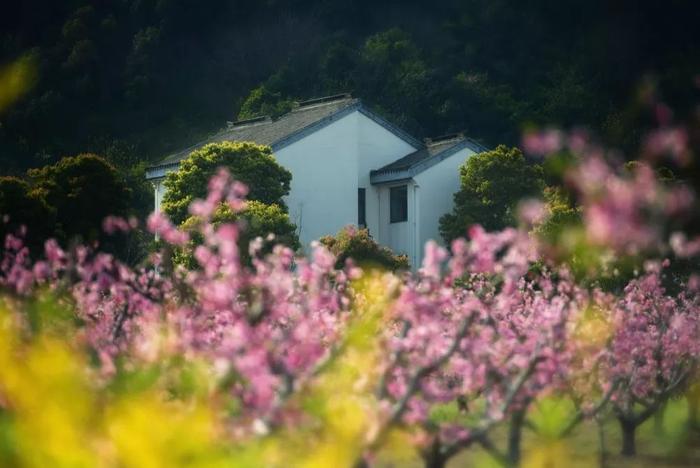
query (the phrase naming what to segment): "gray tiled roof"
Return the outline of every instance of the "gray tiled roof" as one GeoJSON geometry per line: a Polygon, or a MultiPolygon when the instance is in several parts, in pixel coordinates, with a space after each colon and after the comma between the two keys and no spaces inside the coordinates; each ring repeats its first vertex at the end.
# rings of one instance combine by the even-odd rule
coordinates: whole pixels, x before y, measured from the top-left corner
{"type": "Polygon", "coordinates": [[[252,141],[259,144],[269,145],[276,151],[333,122],[356,110],[367,116],[418,148],[423,147],[420,142],[364,107],[359,99],[355,99],[347,94],[339,95],[302,102],[290,112],[274,120],[268,117],[263,117],[237,122],[207,138],[187,148],[171,154],[150,169],[155,174],[160,169],[176,165],[193,151],[210,143],[226,141],[252,141]]]}
{"type": "Polygon", "coordinates": [[[408,179],[425,170],[464,148],[468,148],[477,153],[486,151],[485,147],[461,134],[453,134],[433,139],[426,139],[425,147],[407,155],[391,163],[371,172],[371,179],[372,183],[384,183],[408,179]]]}
{"type": "Polygon", "coordinates": [[[168,156],[160,162],[159,166],[178,162],[183,159],[193,151],[207,144],[225,141],[253,141],[257,143],[271,146],[288,136],[343,109],[357,104],[359,100],[348,97],[314,105],[301,106],[282,116],[276,120],[266,117],[238,122],[191,146],[168,156]]]}
{"type": "Polygon", "coordinates": [[[434,142],[427,140],[425,148],[419,150],[409,154],[375,171],[376,173],[389,172],[408,169],[414,165],[431,157],[455,145],[464,140],[464,137],[456,137],[454,138],[444,139],[434,142]]]}

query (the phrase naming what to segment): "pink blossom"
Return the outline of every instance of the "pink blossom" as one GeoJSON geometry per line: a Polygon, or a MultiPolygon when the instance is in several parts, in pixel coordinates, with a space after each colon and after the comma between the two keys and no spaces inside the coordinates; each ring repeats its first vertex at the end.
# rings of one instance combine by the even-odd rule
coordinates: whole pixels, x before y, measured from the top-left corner
{"type": "Polygon", "coordinates": [[[113,216],[107,216],[103,221],[102,227],[104,231],[108,234],[113,234],[119,232],[129,232],[132,228],[132,223],[121,217],[113,216]]]}
{"type": "Polygon", "coordinates": [[[184,245],[189,241],[189,237],[187,233],[176,228],[165,215],[159,212],[154,212],[149,217],[147,221],[147,226],[149,231],[161,237],[166,242],[173,245],[180,246],[184,245]]]}
{"type": "Polygon", "coordinates": [[[525,152],[533,155],[542,156],[549,155],[558,151],[563,147],[565,141],[563,131],[552,129],[542,131],[532,131],[525,133],[522,144],[525,152]]]}

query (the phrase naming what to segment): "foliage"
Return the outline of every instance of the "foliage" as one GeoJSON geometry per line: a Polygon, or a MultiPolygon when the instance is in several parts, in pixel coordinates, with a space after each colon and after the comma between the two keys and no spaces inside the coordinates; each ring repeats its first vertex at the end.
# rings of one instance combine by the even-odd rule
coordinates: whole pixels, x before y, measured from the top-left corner
{"type": "MultiPolygon", "coordinates": [[[[161,398],[161,383],[154,380],[144,385],[143,375],[148,369],[122,374],[120,385],[96,386],[83,347],[74,343],[81,341],[69,315],[37,330],[29,335],[19,329],[15,319],[22,316],[23,310],[4,303],[0,325],[0,389],[3,396],[3,406],[0,418],[0,462],[5,466],[150,466],[213,465],[222,464],[230,456],[215,430],[215,416],[206,399],[206,393],[189,395],[186,401],[166,401],[161,398]]],[[[47,319],[60,312],[60,306],[50,301],[43,301],[34,308],[47,319]]],[[[186,367],[172,368],[173,373],[185,377],[186,367]]]]}
{"type": "MultiPolygon", "coordinates": [[[[248,263],[250,259],[249,246],[255,246],[252,255],[269,254],[275,245],[283,245],[295,251],[299,249],[300,245],[295,225],[291,222],[287,213],[276,204],[269,205],[254,200],[246,202],[245,207],[238,212],[233,211],[227,204],[220,205],[211,218],[212,226],[237,222],[241,225],[240,236],[238,240],[238,245],[244,262],[248,263]]],[[[192,239],[186,248],[177,253],[176,261],[192,267],[196,265],[193,255],[194,248],[203,240],[196,234],[201,227],[202,219],[196,216],[191,216],[180,226],[184,231],[193,233],[192,239]]]]}
{"type": "Polygon", "coordinates": [[[44,240],[50,236],[51,232],[52,221],[54,214],[43,198],[38,195],[25,180],[15,177],[0,177],[0,213],[7,218],[0,227],[0,234],[3,238],[10,233],[16,234],[22,229],[30,229],[26,235],[27,244],[33,252],[37,252],[42,249],[44,240]]]}
{"type": "Polygon", "coordinates": [[[546,207],[546,213],[545,217],[535,228],[534,232],[542,236],[547,240],[549,244],[556,244],[564,232],[570,232],[572,227],[580,224],[580,208],[575,206],[570,198],[561,187],[548,187],[544,189],[543,196],[546,207]]]}
{"type": "Polygon", "coordinates": [[[114,167],[104,159],[94,154],[83,154],[78,156],[64,158],[57,163],[28,171],[28,177],[35,195],[50,205],[55,213],[55,235],[60,239],[66,240],[78,237],[86,241],[93,241],[101,238],[102,221],[109,215],[122,216],[127,214],[131,191],[114,167]]]}
{"type": "MultiPolygon", "coordinates": [[[[260,238],[268,243],[268,252],[274,244],[284,245],[296,251],[300,246],[295,225],[290,221],[289,216],[279,205],[275,204],[268,205],[257,201],[247,201],[244,209],[240,213],[240,217],[244,222],[244,228],[242,228],[241,245],[246,246],[250,245],[255,239],[260,238]]],[[[236,214],[225,205],[222,209],[217,211],[211,220],[215,223],[227,223],[236,219],[236,214]]]]}
{"type": "Polygon", "coordinates": [[[343,268],[347,260],[351,259],[355,264],[365,268],[377,267],[391,271],[405,270],[409,268],[407,255],[396,255],[388,248],[380,245],[369,235],[369,230],[365,228],[359,229],[353,226],[349,226],[344,228],[334,236],[324,236],[318,241],[336,257],[336,268],[343,268]]]}
{"type": "Polygon", "coordinates": [[[473,224],[479,224],[488,230],[499,230],[517,223],[517,204],[522,199],[540,196],[543,186],[541,166],[528,163],[519,149],[500,146],[495,149],[471,156],[460,168],[460,191],[454,195],[454,212],[444,215],[440,220],[440,233],[447,242],[464,235],[467,227],[473,224]]]}
{"type": "Polygon", "coordinates": [[[41,255],[44,241],[51,236],[64,242],[81,241],[91,242],[97,241],[102,243],[102,249],[117,254],[126,261],[133,264],[143,258],[145,242],[143,231],[130,231],[128,235],[106,236],[102,234],[103,220],[112,213],[145,216],[144,208],[152,203],[150,191],[145,188],[142,163],[120,173],[105,159],[95,155],[86,154],[71,158],[66,158],[56,165],[50,165],[29,171],[26,178],[10,177],[0,177],[0,213],[6,217],[2,229],[3,234],[26,231],[26,241],[33,255],[41,255]],[[128,177],[122,178],[125,171],[128,177]]]}
{"type": "Polygon", "coordinates": [[[677,109],[676,117],[692,116],[697,89],[691,88],[697,66],[698,37],[692,33],[696,20],[692,6],[684,1],[672,8],[662,4],[625,2],[612,9],[605,0],[552,3],[539,1],[515,4],[502,0],[444,1],[437,5],[416,0],[355,1],[351,4],[312,1],[247,3],[211,1],[200,3],[126,1],[102,4],[81,0],[59,4],[48,0],[33,0],[29,9],[18,3],[7,8],[0,41],[0,63],[11,63],[29,52],[40,79],[4,116],[0,142],[3,168],[21,171],[56,160],[57,156],[85,151],[95,139],[123,140],[135,145],[141,158],[155,160],[208,134],[238,113],[247,96],[263,84],[273,114],[278,102],[350,91],[421,137],[461,130],[492,145],[499,142],[516,145],[522,124],[582,125],[604,136],[616,147],[630,148],[640,140],[656,112],[648,97],[655,93],[662,95],[677,109]]]}
{"type": "Polygon", "coordinates": [[[268,115],[274,118],[286,113],[292,109],[292,101],[287,99],[282,99],[281,93],[270,92],[264,84],[252,90],[241,106],[238,115],[238,120],[243,120],[265,115],[268,115]]]}
{"type": "Polygon", "coordinates": [[[397,28],[393,28],[369,37],[360,51],[355,87],[366,91],[370,96],[385,96],[377,105],[398,123],[409,128],[415,128],[419,125],[413,120],[421,108],[426,109],[430,104],[433,77],[430,72],[430,68],[423,58],[422,54],[409,35],[397,28]]]}
{"type": "Polygon", "coordinates": [[[194,151],[180,163],[178,170],[168,173],[165,181],[166,193],[163,198],[162,209],[178,225],[188,218],[188,207],[192,201],[205,196],[209,179],[214,175],[219,167],[226,167],[236,178],[250,187],[249,198],[266,204],[274,204],[287,209],[282,197],[289,193],[291,177],[290,172],[278,164],[274,158],[269,147],[262,146],[247,142],[222,142],[209,144],[200,149],[194,151]]]}
{"type": "Polygon", "coordinates": [[[140,219],[145,219],[151,211],[153,207],[153,186],[146,178],[146,171],[148,164],[138,153],[135,147],[123,141],[109,141],[99,145],[99,151],[95,153],[100,155],[116,168],[119,174],[124,180],[126,184],[130,189],[130,197],[127,202],[130,213],[140,219]]]}

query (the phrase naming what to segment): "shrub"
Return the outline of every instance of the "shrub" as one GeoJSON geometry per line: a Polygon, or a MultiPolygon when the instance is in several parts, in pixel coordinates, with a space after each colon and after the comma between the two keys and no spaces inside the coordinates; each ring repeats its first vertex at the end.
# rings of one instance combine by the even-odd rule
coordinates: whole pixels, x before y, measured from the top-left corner
{"type": "Polygon", "coordinates": [[[128,203],[131,198],[131,191],[114,166],[100,156],[93,154],[82,154],[77,156],[64,158],[55,164],[27,171],[35,196],[42,198],[55,212],[55,221],[54,236],[66,240],[78,237],[86,241],[103,239],[101,233],[103,220],[109,215],[122,216],[128,213],[128,203]]]}
{"type": "Polygon", "coordinates": [[[460,168],[461,189],[454,196],[454,212],[444,215],[440,220],[440,232],[447,244],[457,237],[464,237],[466,230],[470,225],[479,224],[489,231],[499,230],[516,224],[516,206],[521,199],[540,195],[543,188],[543,172],[541,166],[529,164],[519,149],[500,145],[496,149],[471,156],[460,168]]]}
{"type": "Polygon", "coordinates": [[[209,180],[220,167],[226,167],[235,179],[243,183],[249,187],[248,199],[270,204],[275,204],[286,210],[286,206],[282,198],[290,192],[291,173],[276,162],[269,147],[247,142],[227,142],[208,144],[202,148],[194,151],[180,163],[179,169],[168,174],[165,181],[166,192],[163,199],[162,209],[175,224],[179,225],[189,217],[188,207],[193,200],[205,197],[209,180]]]}
{"type": "MultiPolygon", "coordinates": [[[[234,212],[229,205],[223,204],[218,207],[211,220],[214,227],[218,227],[222,224],[239,222],[242,226],[237,244],[244,262],[249,262],[249,244],[259,237],[262,241],[258,253],[265,254],[270,253],[274,245],[283,245],[297,251],[300,245],[295,226],[290,220],[288,214],[277,204],[268,205],[257,201],[248,201],[241,212],[234,212]]],[[[191,216],[181,226],[183,230],[192,233],[192,239],[188,246],[176,254],[175,262],[192,268],[196,263],[192,256],[193,248],[201,243],[202,239],[197,234],[197,230],[201,227],[202,221],[198,216],[191,216]]]]}
{"type": "Polygon", "coordinates": [[[330,250],[336,257],[336,268],[342,268],[349,257],[358,265],[368,267],[379,267],[393,271],[400,270],[405,270],[409,268],[409,263],[406,255],[396,255],[389,248],[381,246],[372,238],[367,229],[359,229],[349,225],[333,236],[325,236],[320,239],[321,244],[330,250]]]}

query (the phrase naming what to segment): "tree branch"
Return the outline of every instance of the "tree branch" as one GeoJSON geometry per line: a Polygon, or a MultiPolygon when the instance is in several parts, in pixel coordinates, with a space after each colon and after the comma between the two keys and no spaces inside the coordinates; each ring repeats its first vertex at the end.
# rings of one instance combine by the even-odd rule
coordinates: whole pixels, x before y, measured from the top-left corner
{"type": "Polygon", "coordinates": [[[446,352],[429,364],[418,369],[411,378],[404,394],[399,401],[395,404],[391,415],[386,426],[390,426],[398,421],[403,415],[410,399],[415,393],[421,380],[429,374],[444,365],[456,351],[474,319],[474,314],[462,321],[456,334],[452,342],[446,352]]]}
{"type": "Polygon", "coordinates": [[[611,387],[593,408],[590,412],[586,412],[580,408],[576,414],[561,433],[561,437],[567,437],[573,430],[585,417],[597,415],[609,401],[612,396],[617,389],[619,382],[615,381],[611,387]]]}
{"type": "MultiPolygon", "coordinates": [[[[519,392],[532,374],[536,366],[543,358],[539,355],[539,345],[534,353],[529,365],[521,372],[516,380],[510,388],[499,410],[499,414],[505,414],[510,408],[519,392]]],[[[461,449],[470,445],[473,441],[484,437],[490,429],[501,420],[490,419],[489,420],[473,430],[468,436],[449,445],[443,449],[445,454],[448,458],[458,453],[461,449]]]]}
{"type": "MultiPolygon", "coordinates": [[[[402,353],[400,349],[395,349],[390,358],[386,369],[381,376],[380,381],[378,386],[380,399],[386,398],[388,395],[386,387],[386,382],[389,372],[395,365],[398,361],[402,353]]],[[[411,323],[407,320],[404,320],[402,328],[398,338],[402,339],[406,337],[411,327],[411,323]]]]}

